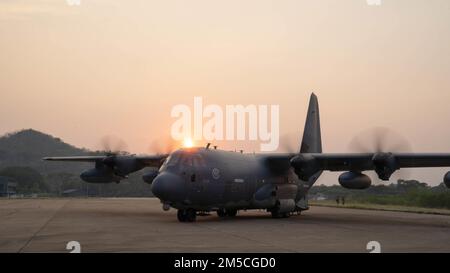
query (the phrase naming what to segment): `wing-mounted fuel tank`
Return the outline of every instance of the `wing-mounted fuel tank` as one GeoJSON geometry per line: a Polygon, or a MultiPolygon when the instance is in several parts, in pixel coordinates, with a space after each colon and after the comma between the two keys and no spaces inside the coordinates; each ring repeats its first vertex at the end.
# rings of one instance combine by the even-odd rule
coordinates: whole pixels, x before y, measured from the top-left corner
{"type": "Polygon", "coordinates": [[[450,172],[447,172],[444,177],[443,181],[446,187],[449,188],[450,188],[450,172]]]}
{"type": "Polygon", "coordinates": [[[345,172],[339,176],[339,182],[342,187],[349,189],[365,189],[369,188],[371,184],[371,180],[367,175],[357,172],[345,172]]]}

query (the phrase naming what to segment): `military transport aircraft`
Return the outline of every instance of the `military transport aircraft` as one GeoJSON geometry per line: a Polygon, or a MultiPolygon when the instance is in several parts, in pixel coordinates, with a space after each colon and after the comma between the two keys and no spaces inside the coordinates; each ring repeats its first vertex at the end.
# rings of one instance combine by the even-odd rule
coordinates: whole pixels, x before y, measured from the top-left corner
{"type": "MultiPolygon", "coordinates": [[[[338,177],[339,184],[348,189],[367,189],[371,184],[371,180],[363,171],[374,171],[381,180],[387,181],[393,173],[401,168],[430,167],[450,167],[450,154],[420,153],[392,153],[388,152],[331,154],[322,152],[320,123],[318,101],[316,95],[312,94],[310,100],[301,146],[298,153],[250,154],[220,150],[209,146],[180,149],[169,154],[146,156],[121,155],[58,157],[47,157],[43,160],[62,161],[79,161],[95,163],[95,167],[82,173],[80,177],[85,181],[91,183],[101,183],[118,182],[131,173],[146,167],[154,168],[143,176],[143,180],[151,185],[152,193],[162,201],[164,211],[172,207],[178,209],[178,220],[182,222],[193,222],[198,214],[216,211],[219,217],[234,217],[239,210],[264,209],[271,213],[274,218],[282,218],[309,208],[306,195],[323,171],[345,172],[338,177]]],[[[450,172],[447,172],[443,179],[446,186],[450,188],[450,172]]]]}

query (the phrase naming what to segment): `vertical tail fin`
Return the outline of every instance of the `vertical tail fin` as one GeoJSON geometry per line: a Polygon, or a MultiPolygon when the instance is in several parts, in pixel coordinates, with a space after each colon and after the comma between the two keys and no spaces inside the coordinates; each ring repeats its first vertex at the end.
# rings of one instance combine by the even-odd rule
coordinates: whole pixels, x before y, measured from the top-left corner
{"type": "Polygon", "coordinates": [[[321,132],[320,125],[319,108],[317,96],[313,92],[310,98],[306,121],[305,124],[303,136],[301,144],[300,153],[322,153],[321,132]]]}

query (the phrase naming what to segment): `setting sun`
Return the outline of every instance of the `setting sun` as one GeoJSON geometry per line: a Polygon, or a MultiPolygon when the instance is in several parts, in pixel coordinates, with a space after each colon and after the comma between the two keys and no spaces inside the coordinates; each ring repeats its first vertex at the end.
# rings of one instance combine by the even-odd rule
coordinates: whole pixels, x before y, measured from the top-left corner
{"type": "Polygon", "coordinates": [[[184,138],[183,145],[185,148],[189,148],[193,147],[193,142],[191,138],[186,138],[185,140],[184,138]]]}

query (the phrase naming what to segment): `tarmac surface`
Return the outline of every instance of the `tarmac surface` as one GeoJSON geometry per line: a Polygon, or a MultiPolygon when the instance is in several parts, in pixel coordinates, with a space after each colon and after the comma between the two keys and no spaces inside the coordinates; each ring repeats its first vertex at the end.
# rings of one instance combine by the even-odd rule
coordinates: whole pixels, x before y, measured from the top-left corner
{"type": "Polygon", "coordinates": [[[221,219],[214,214],[207,216],[198,216],[196,223],[179,223],[176,218],[176,210],[163,211],[158,199],[152,198],[89,198],[85,199],[0,199],[0,252],[68,252],[65,245],[70,241],[79,241],[82,252],[370,252],[366,249],[368,241],[376,241],[380,243],[382,252],[450,252],[450,216],[324,207],[312,207],[300,215],[282,219],[272,219],[269,213],[262,211],[240,211],[237,217],[221,219]]]}

